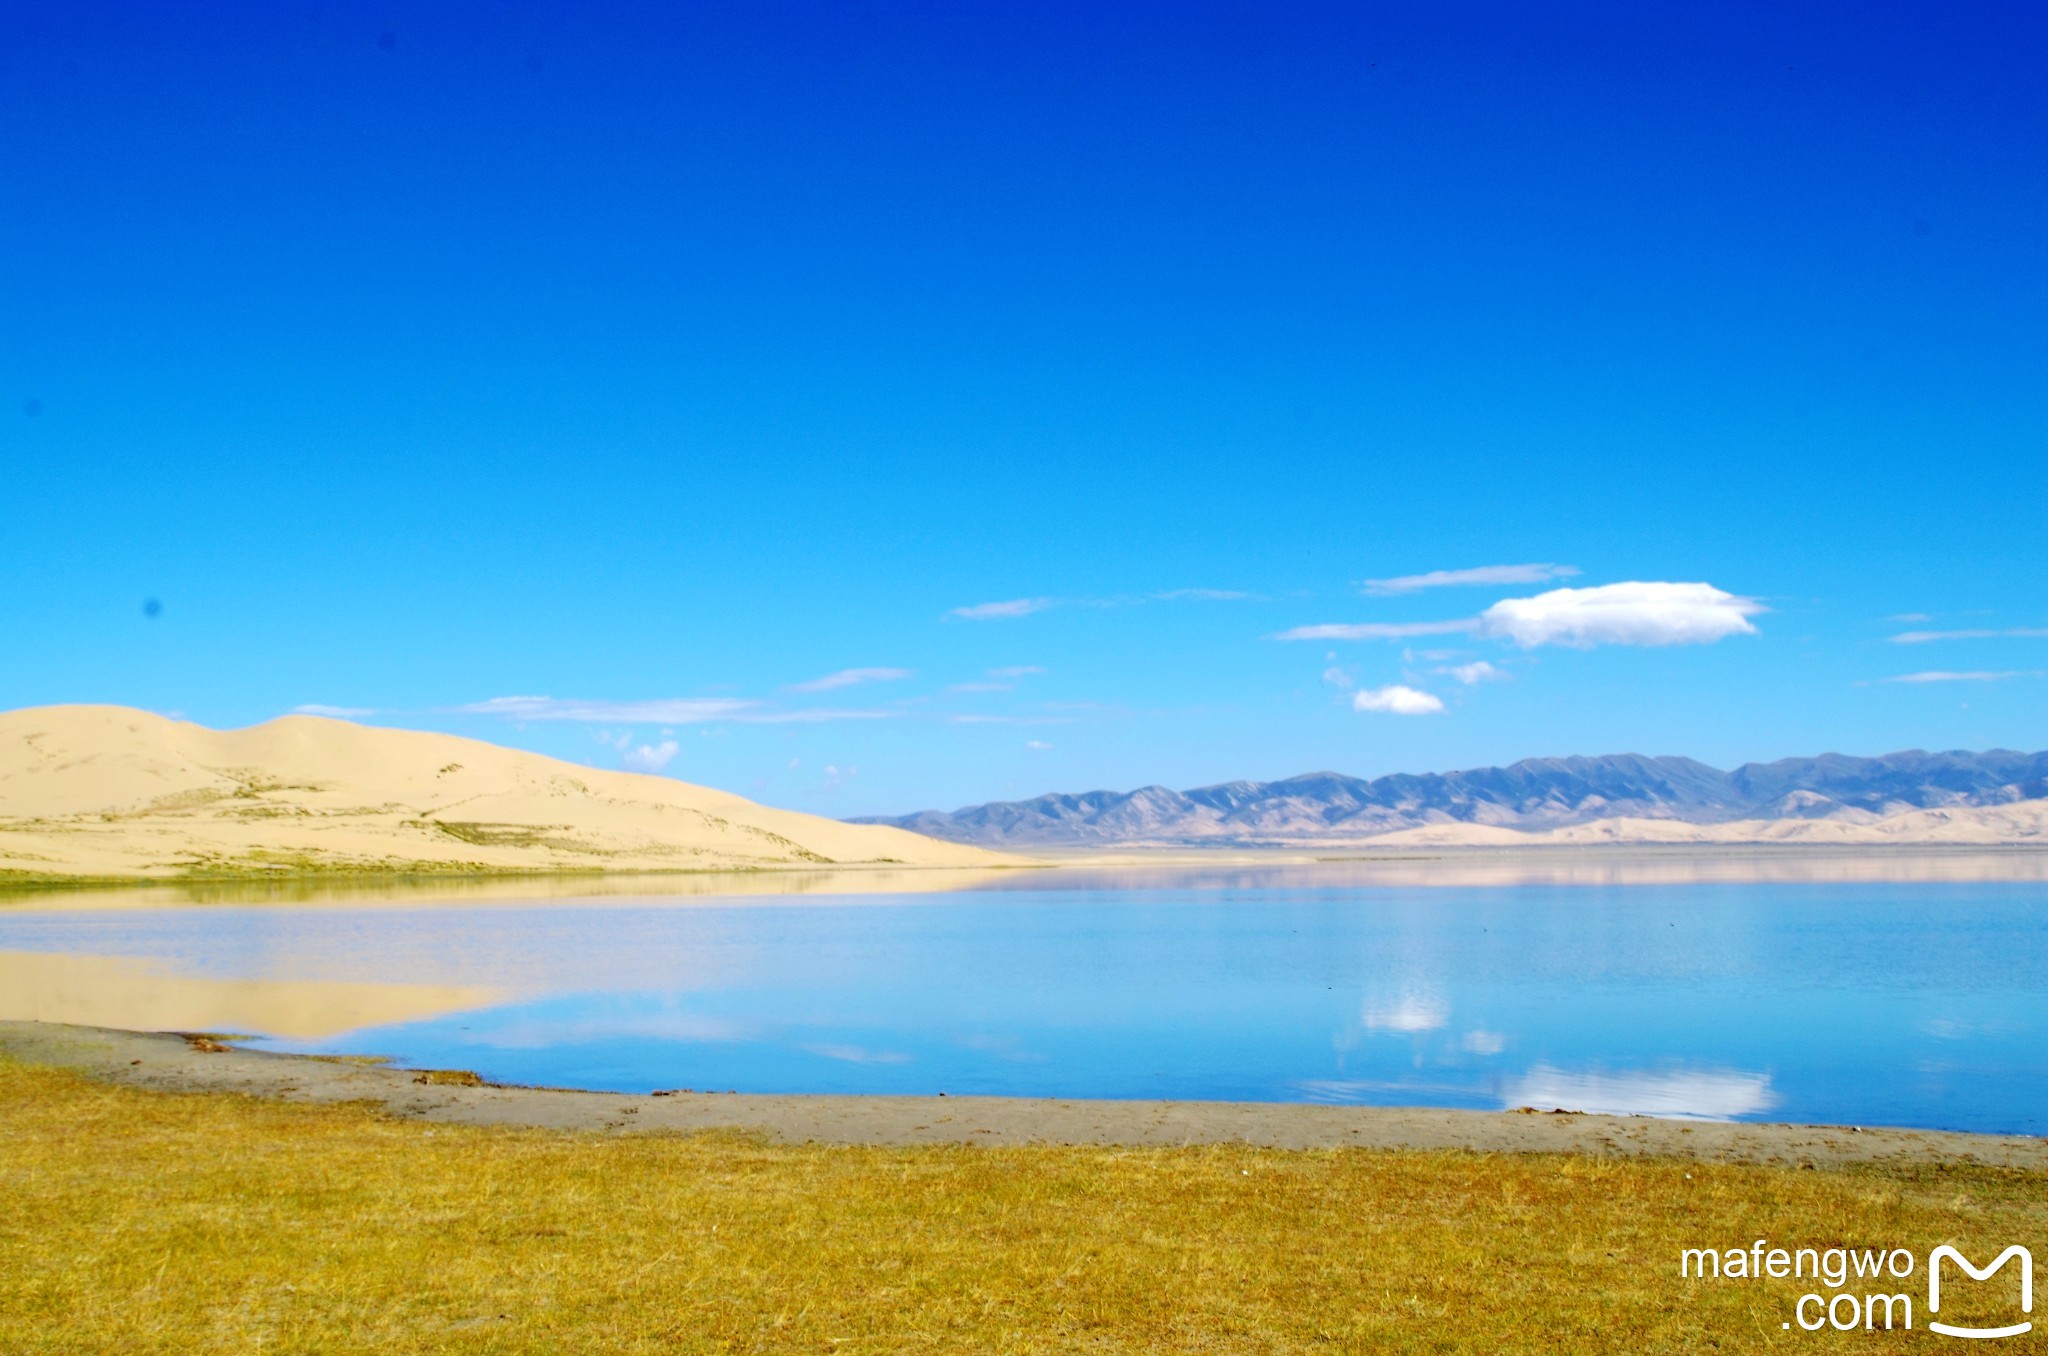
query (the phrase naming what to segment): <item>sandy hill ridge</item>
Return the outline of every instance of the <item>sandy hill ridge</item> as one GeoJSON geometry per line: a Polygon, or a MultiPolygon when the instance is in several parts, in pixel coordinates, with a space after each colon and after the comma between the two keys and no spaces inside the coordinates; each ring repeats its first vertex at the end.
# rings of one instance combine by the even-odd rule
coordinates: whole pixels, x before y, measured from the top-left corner
{"type": "Polygon", "coordinates": [[[246,729],[221,732],[120,706],[53,706],[0,713],[0,877],[167,877],[193,874],[251,875],[299,871],[416,871],[715,870],[870,865],[970,867],[1006,865],[1015,859],[889,827],[855,825],[762,806],[730,794],[655,776],[596,770],[456,736],[369,727],[323,717],[289,716],[246,729]]]}

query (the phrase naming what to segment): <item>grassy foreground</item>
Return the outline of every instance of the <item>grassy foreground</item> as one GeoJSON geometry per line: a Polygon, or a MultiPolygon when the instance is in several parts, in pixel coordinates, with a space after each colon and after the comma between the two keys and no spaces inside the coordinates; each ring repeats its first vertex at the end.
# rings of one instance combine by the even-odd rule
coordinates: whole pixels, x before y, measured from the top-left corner
{"type": "MultiPolygon", "coordinates": [[[[1805,1283],[1678,1280],[1678,1250],[1692,1246],[1912,1246],[2042,1243],[2048,1232],[2048,1177],[2015,1171],[1932,1167],[1833,1172],[1572,1157],[1206,1149],[779,1147],[732,1136],[615,1138],[423,1125],[348,1107],[301,1106],[223,1094],[148,1094],[0,1058],[0,1352],[1374,1351],[1718,1351],[1859,1349],[1928,1337],[1782,1330],[1805,1283]]],[[[1922,1301],[1923,1274],[1902,1289],[1922,1301]]]]}

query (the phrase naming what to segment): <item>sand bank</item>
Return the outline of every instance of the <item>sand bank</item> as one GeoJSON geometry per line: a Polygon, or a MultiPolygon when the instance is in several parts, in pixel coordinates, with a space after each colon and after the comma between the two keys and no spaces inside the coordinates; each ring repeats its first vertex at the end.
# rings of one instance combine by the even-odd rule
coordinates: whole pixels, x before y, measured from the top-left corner
{"type": "Polygon", "coordinates": [[[176,1035],[30,1022],[0,1022],[0,1051],[24,1061],[67,1068],[122,1085],[169,1092],[224,1091],[310,1102],[371,1102],[396,1116],[456,1124],[523,1126],[604,1134],[741,1130],[777,1141],[883,1145],[1044,1143],[1106,1145],[1248,1144],[1278,1148],[1458,1149],[1489,1152],[1557,1152],[1829,1167],[1862,1162],[1961,1162],[2048,1171],[2048,1139],[1914,1130],[1679,1121],[1591,1115],[1291,1104],[936,1097],[729,1094],[703,1091],[634,1095],[447,1083],[412,1070],[246,1050],[176,1035]]]}

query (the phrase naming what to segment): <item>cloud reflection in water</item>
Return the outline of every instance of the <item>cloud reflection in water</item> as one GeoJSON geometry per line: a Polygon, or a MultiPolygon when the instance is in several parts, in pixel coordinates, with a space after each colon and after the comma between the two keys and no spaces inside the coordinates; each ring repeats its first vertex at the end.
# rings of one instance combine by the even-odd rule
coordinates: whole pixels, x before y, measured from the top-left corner
{"type": "Polygon", "coordinates": [[[1559,1109],[1609,1115],[1642,1115],[1677,1119],[1730,1120],[1763,1112],[1779,1104],[1768,1074],[1729,1070],[1687,1070],[1603,1072],[1568,1072],[1541,1063],[1503,1087],[1503,1108],[1532,1106],[1542,1110],[1559,1109]]]}

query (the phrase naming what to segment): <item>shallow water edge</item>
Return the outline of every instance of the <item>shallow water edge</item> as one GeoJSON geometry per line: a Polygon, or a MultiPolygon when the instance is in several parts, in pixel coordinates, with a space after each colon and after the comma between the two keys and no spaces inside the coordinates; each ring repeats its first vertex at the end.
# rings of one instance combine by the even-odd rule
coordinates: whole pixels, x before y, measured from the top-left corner
{"type": "Polygon", "coordinates": [[[452,1124],[516,1126],[600,1134],[744,1132],[776,1141],[868,1145],[952,1144],[991,1147],[1032,1144],[1165,1145],[1240,1143],[1272,1148],[1575,1154],[1825,1167],[1859,1163],[1968,1163],[2035,1172],[2048,1171],[2048,1139],[1870,1127],[1672,1122],[1643,1117],[1294,1104],[1007,1098],[662,1093],[639,1095],[483,1085],[428,1078],[418,1071],[240,1049],[173,1033],[144,1033],[43,1023],[0,1021],[0,1056],[76,1071],[96,1079],[168,1093],[226,1091],[305,1102],[372,1101],[396,1117],[452,1124]]]}

